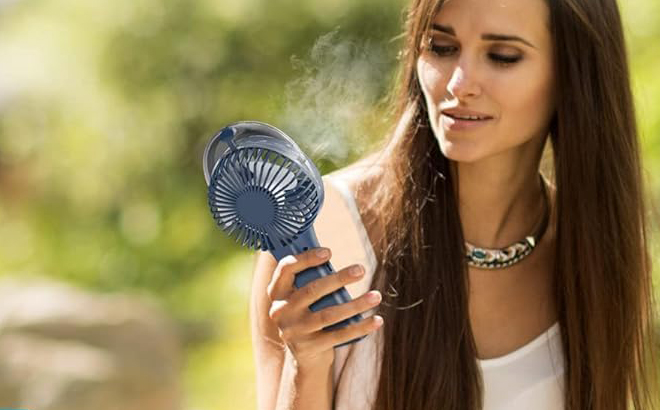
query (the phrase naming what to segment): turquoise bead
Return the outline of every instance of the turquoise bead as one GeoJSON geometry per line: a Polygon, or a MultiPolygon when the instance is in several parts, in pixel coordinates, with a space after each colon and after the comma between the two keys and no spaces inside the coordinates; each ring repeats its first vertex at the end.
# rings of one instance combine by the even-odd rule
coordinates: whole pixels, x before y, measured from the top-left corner
{"type": "Polygon", "coordinates": [[[474,250],[473,252],[473,256],[478,259],[482,259],[485,258],[486,254],[484,251],[478,250],[474,250]]]}

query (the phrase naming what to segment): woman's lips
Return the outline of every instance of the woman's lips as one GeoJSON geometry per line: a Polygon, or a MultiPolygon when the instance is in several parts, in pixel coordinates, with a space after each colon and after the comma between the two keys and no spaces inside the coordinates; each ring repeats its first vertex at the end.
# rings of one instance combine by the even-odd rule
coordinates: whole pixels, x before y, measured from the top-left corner
{"type": "Polygon", "coordinates": [[[493,119],[489,117],[482,119],[464,119],[456,118],[446,113],[441,113],[441,121],[444,126],[448,129],[453,131],[468,130],[472,130],[479,127],[483,126],[489,123],[493,119]]]}

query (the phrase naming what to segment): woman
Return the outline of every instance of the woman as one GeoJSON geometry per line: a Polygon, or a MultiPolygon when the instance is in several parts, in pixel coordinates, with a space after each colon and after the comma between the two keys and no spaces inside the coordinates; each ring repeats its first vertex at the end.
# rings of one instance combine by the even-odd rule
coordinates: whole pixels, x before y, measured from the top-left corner
{"type": "MultiPolygon", "coordinates": [[[[277,262],[268,254],[260,254],[256,268],[251,309],[260,409],[529,409],[650,409],[655,391],[652,343],[653,305],[638,142],[620,17],[615,0],[413,0],[409,10],[394,110],[396,128],[380,152],[324,179],[349,189],[360,214],[355,223],[365,227],[377,266],[358,269],[362,276],[352,277],[347,268],[296,291],[292,288],[293,274],[328,260],[311,251],[277,262]],[[311,313],[306,306],[343,285],[349,290],[375,288],[376,302],[368,302],[367,293],[346,304],[311,313]],[[322,327],[370,309],[378,312],[356,325],[329,333],[322,327]],[[539,176],[545,144],[552,147],[553,175],[539,176]],[[332,346],[366,334],[375,336],[335,350],[332,346]]],[[[336,241],[333,259],[349,248],[336,241]]]]}

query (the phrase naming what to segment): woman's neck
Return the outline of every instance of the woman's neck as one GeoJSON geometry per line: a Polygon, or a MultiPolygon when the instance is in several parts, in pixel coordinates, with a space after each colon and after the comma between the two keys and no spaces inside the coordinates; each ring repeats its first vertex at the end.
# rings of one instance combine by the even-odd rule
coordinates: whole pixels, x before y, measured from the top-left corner
{"type": "Polygon", "coordinates": [[[543,193],[538,174],[540,158],[527,156],[527,161],[523,158],[507,161],[501,157],[493,157],[474,163],[454,163],[456,167],[454,173],[458,173],[458,206],[465,240],[476,246],[494,248],[507,246],[530,235],[544,212],[543,193]]]}

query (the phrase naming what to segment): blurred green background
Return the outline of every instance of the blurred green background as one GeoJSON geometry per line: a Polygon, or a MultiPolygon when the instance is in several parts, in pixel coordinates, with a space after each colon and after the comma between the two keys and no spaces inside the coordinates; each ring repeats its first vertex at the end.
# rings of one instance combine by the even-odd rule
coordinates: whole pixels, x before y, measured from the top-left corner
{"type": "MultiPolygon", "coordinates": [[[[253,409],[256,405],[248,310],[252,257],[217,230],[208,211],[200,158],[205,144],[215,131],[228,123],[248,119],[264,121],[280,127],[298,141],[325,173],[350,162],[381,137],[386,126],[381,103],[392,84],[403,19],[404,0],[270,0],[213,1],[151,0],[118,0],[111,2],[62,0],[0,1],[0,276],[49,276],[99,292],[131,291],[155,296],[188,333],[183,377],[187,409],[253,409]]],[[[650,202],[656,203],[660,194],[660,97],[660,3],[654,0],[626,0],[622,5],[629,45],[650,202]]],[[[657,255],[658,243],[654,228],[653,253],[657,255]]]]}

